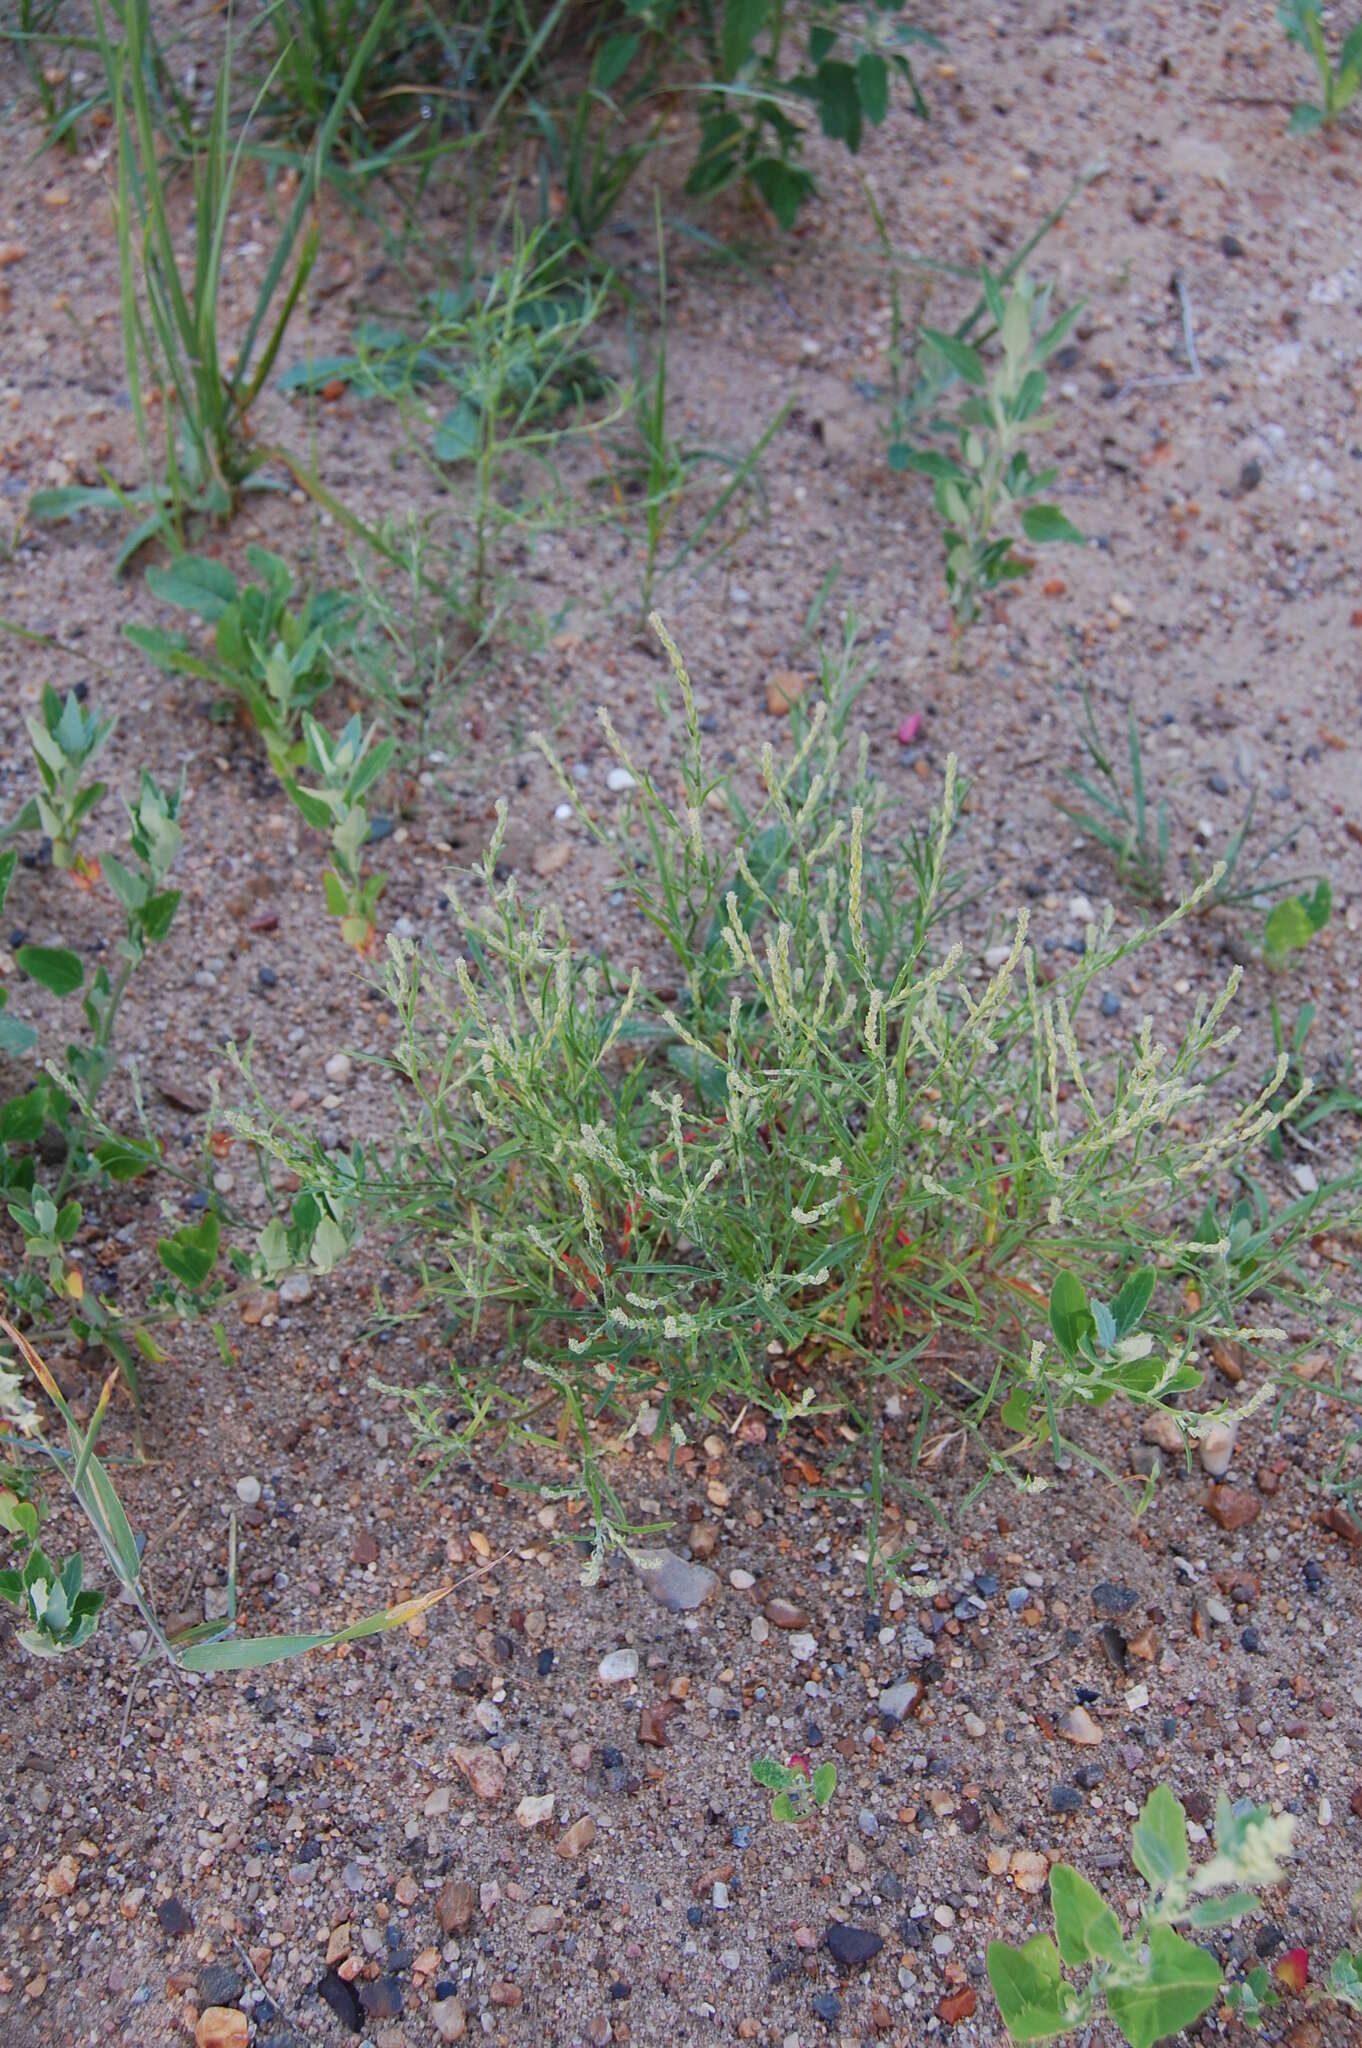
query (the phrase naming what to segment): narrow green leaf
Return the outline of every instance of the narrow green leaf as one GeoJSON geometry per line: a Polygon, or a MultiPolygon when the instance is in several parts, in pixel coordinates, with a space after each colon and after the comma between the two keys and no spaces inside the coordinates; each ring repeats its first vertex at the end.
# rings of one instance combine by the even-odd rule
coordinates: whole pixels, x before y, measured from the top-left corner
{"type": "Polygon", "coordinates": [[[983,360],[978,351],[965,342],[950,334],[923,326],[920,330],[921,338],[938,352],[957,376],[973,387],[984,388],[987,382],[987,374],[983,360]]]}
{"type": "Polygon", "coordinates": [[[1189,1866],[1189,1854],[1184,1809],[1167,1785],[1159,1785],[1150,1793],[1132,1830],[1132,1856],[1137,1868],[1156,1893],[1162,1891],[1173,1878],[1186,1876],[1189,1866]]]}
{"type": "Polygon", "coordinates": [[[188,1671],[206,1673],[256,1669],[320,1649],[331,1648],[403,1626],[444,1599],[453,1588],[444,1587],[371,1615],[346,1627],[322,1633],[234,1639],[192,1645],[178,1651],[177,1662],[188,1671]]]}

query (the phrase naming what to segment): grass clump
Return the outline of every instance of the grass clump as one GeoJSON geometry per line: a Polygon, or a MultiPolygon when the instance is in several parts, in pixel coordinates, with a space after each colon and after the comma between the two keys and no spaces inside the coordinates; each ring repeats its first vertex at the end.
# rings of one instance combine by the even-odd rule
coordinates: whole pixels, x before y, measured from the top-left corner
{"type": "Polygon", "coordinates": [[[664,1431],[750,1402],[782,1419],[855,1409],[868,1382],[912,1390],[924,1421],[946,1414],[991,1472],[1032,1484],[1038,1447],[1068,1448],[1065,1411],[1099,1406],[1118,1392],[1155,1404],[1199,1385],[1198,1344],[1213,1337],[1288,1353],[1327,1313],[1327,1299],[1292,1263],[1334,1189],[1284,1213],[1256,1212],[1236,1235],[1214,1223],[1233,1172],[1293,1102],[1272,1106],[1278,1070],[1239,1108],[1215,1108],[1204,1076],[1225,1063],[1234,1034],[1224,1021],[1239,975],[1168,1044],[1145,1022],[1117,1060],[1083,1053],[1083,1003],[1096,982],[1189,909],[1130,939],[1116,940],[1109,916],[1062,978],[1044,982],[1020,918],[1004,961],[982,977],[940,933],[956,885],[948,862],[962,792],[954,763],[929,827],[903,831],[846,739],[854,657],[825,665],[823,694],[785,762],[763,749],[763,796],[752,808],[706,767],[689,679],[668,640],[683,717],[679,794],[673,798],[633,760],[603,710],[608,745],[636,783],[636,811],[616,850],[639,917],[669,958],[655,978],[582,953],[550,911],[528,907],[497,868],[505,812],[479,870],[454,896],[464,953],[450,964],[390,939],[384,988],[395,1010],[399,1136],[386,1161],[342,1162],[267,1117],[248,1127],[319,1192],[407,1232],[428,1295],[498,1358],[488,1379],[457,1365],[455,1423],[446,1393],[412,1398],[427,1437],[448,1451],[494,1421],[514,1429],[532,1412],[503,1369],[511,1348],[565,1396],[589,1461],[592,1425],[655,1404],[664,1431]],[[1139,1296],[1139,1339],[1119,1342],[1101,1302],[1139,1296]]]}

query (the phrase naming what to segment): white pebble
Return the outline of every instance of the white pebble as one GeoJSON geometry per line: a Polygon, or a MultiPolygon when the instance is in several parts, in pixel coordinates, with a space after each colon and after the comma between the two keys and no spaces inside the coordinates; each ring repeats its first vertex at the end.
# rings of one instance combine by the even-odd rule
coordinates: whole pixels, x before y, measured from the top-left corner
{"type": "Polygon", "coordinates": [[[570,819],[574,814],[573,806],[565,801],[558,804],[555,808],[553,814],[554,819],[561,822],[570,819]]]}
{"type": "Polygon", "coordinates": [[[1081,924],[1091,924],[1094,920],[1095,912],[1087,895],[1077,894],[1070,900],[1069,909],[1071,917],[1081,924]]]}
{"type": "Polygon", "coordinates": [[[338,1085],[348,1081],[352,1072],[352,1062],[348,1055],[342,1052],[333,1055],[326,1061],[324,1071],[327,1078],[338,1085]]]}
{"type": "Polygon", "coordinates": [[[612,1651],[602,1658],[598,1667],[598,1675],[603,1683],[612,1684],[628,1683],[637,1677],[639,1666],[638,1652],[630,1647],[612,1651]]]}
{"type": "Polygon", "coordinates": [[[237,1480],[235,1490],[239,1501],[245,1506],[252,1507],[259,1503],[262,1491],[261,1484],[257,1478],[248,1476],[237,1480]]]}
{"type": "Polygon", "coordinates": [[[635,787],[635,779],[628,770],[617,765],[608,772],[606,780],[608,790],[618,793],[635,787]]]}

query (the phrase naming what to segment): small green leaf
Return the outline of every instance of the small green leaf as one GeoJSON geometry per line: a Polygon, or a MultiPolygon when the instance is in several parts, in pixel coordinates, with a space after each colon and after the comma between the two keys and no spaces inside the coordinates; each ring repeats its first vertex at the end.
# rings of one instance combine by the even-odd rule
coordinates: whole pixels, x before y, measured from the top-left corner
{"type": "Polygon", "coordinates": [[[15,959],[22,971],[52,993],[60,997],[70,995],[80,988],[84,979],[84,965],[79,955],[68,949],[23,944],[16,950],[15,959]]]}
{"type": "Polygon", "coordinates": [[[1088,1309],[1085,1291],[1075,1276],[1065,1270],[1055,1276],[1049,1301],[1049,1320],[1056,1340],[1064,1356],[1071,1361],[1077,1357],[1080,1341],[1094,1328],[1093,1319],[1088,1309]]]}
{"type": "Polygon", "coordinates": [[[1085,543],[1085,537],[1057,506],[1046,504],[1025,506],[1022,511],[1021,522],[1026,538],[1036,544],[1058,542],[1085,543]]]}
{"type": "Polygon", "coordinates": [[[1124,1283],[1111,1306],[1118,1339],[1123,1338],[1136,1329],[1149,1305],[1156,1283],[1156,1270],[1151,1267],[1137,1270],[1124,1283]]]}
{"type": "Polygon", "coordinates": [[[1163,1891],[1172,1879],[1186,1876],[1189,1866],[1189,1855],[1184,1808],[1166,1785],[1160,1785],[1150,1793],[1132,1830],[1132,1856],[1137,1868],[1156,1893],[1163,1891]]]}
{"type": "Polygon", "coordinates": [[[1362,2013],[1362,1954],[1343,1951],[1334,1960],[1326,1981],[1326,1989],[1329,1997],[1362,2013]]]}
{"type": "Polygon", "coordinates": [[[1296,103],[1289,120],[1287,133],[1300,134],[1313,132],[1324,126],[1325,118],[1324,112],[1320,107],[1308,102],[1296,103]]]}
{"type": "Polygon", "coordinates": [[[437,427],[433,444],[433,452],[437,460],[453,464],[467,460],[477,453],[481,428],[481,413],[475,402],[465,395],[443,417],[437,427]]]}
{"type": "Polygon", "coordinates": [[[1050,1937],[1039,1934],[1020,1947],[992,1941],[985,1952],[987,1973],[1004,2023],[1013,2040],[1020,2043],[1050,2038],[1069,2030],[1074,1997],[1062,1980],[1060,1955],[1050,1937]]]}
{"type": "Polygon", "coordinates": [[[794,1795],[789,1790],[776,1793],[772,1801],[771,1809],[772,1819],[782,1822],[796,1823],[804,1817],[802,1804],[797,1805],[794,1795]]]}
{"type": "Polygon", "coordinates": [[[1126,1951],[1117,1917],[1088,1880],[1070,1866],[1062,1863],[1054,1865],[1050,1877],[1050,1894],[1060,1958],[1072,1968],[1094,1960],[1113,1962],[1125,1960],[1126,1951]]]}
{"type": "Polygon", "coordinates": [[[920,331],[923,340],[938,352],[956,375],[968,384],[977,388],[984,388],[987,383],[987,374],[983,360],[977,350],[950,334],[923,326],[920,331]]]}
{"type": "Polygon", "coordinates": [[[1150,1955],[1146,1978],[1139,1983],[1107,1986],[1108,2005],[1130,2048],[1146,2048],[1190,2025],[1215,2001],[1223,1978],[1217,1958],[1183,1938],[1170,1927],[1156,1920],[1148,1931],[1150,1955]]]}
{"type": "Polygon", "coordinates": [[[764,1757],[753,1760],[750,1772],[755,1783],[771,1791],[786,1790],[802,1776],[773,1758],[764,1757]]]}
{"type": "Polygon", "coordinates": [[[210,559],[186,554],[179,557],[166,568],[150,567],[146,573],[147,586],[152,595],[162,602],[193,613],[209,623],[215,623],[238,596],[237,580],[224,565],[210,559]]]}
{"type": "Polygon", "coordinates": [[[221,1228],[216,1216],[210,1213],[196,1226],[183,1226],[170,1237],[158,1240],[158,1255],[167,1272],[184,1286],[197,1290],[208,1280],[217,1262],[221,1228]]]}
{"type": "Polygon", "coordinates": [[[837,1780],[837,1770],[835,1764],[829,1760],[817,1766],[813,1771],[811,1785],[814,1802],[820,1811],[827,1807],[835,1791],[837,1780]]]}

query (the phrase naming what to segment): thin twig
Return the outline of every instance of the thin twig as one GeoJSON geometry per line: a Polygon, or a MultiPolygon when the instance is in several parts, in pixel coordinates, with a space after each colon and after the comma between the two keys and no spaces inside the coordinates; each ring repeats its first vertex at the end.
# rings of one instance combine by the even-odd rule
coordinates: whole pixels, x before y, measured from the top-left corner
{"type": "Polygon", "coordinates": [[[1196,346],[1191,304],[1181,273],[1173,275],[1172,287],[1178,297],[1181,314],[1184,349],[1188,367],[1185,371],[1136,377],[1127,381],[1117,393],[1117,402],[1136,389],[1143,388],[1177,386],[1200,381],[1203,373],[1196,346]]]}

